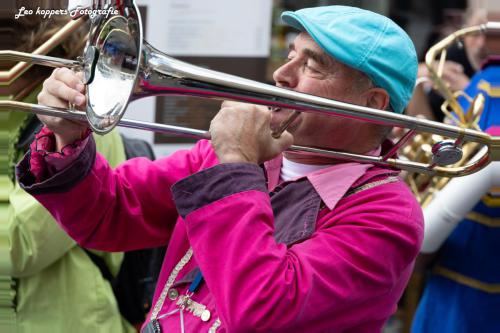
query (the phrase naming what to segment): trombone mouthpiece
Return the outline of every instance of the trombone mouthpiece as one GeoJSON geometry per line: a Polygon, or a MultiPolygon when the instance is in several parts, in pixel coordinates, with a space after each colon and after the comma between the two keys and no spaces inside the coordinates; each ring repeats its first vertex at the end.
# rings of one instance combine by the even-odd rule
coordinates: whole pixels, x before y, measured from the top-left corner
{"type": "MultiPolygon", "coordinates": [[[[277,139],[278,138],[282,135],[282,134],[289,126],[300,114],[300,112],[296,111],[294,111],[289,117],[289,118],[284,121],[280,126],[279,128],[272,132],[272,136],[277,139]]],[[[277,109],[281,109],[279,108],[274,108],[277,109]]]]}

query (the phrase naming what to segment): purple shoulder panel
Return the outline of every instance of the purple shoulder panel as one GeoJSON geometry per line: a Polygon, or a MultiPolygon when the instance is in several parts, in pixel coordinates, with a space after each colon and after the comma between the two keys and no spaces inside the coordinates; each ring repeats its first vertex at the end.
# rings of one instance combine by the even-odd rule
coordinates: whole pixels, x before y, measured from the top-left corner
{"type": "Polygon", "coordinates": [[[236,193],[253,190],[261,191],[267,193],[267,188],[266,181],[263,170],[257,165],[246,163],[224,163],[201,171],[185,178],[174,184],[171,189],[178,212],[184,218],[193,211],[199,208],[236,193]]]}

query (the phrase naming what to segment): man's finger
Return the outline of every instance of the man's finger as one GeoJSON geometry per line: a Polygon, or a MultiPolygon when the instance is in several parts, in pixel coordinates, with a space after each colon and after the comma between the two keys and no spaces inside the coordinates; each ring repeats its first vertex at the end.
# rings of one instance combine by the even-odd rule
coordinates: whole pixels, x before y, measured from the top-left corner
{"type": "Polygon", "coordinates": [[[267,107],[255,104],[242,102],[232,101],[226,100],[222,102],[221,107],[222,108],[228,107],[239,108],[252,107],[263,108],[263,109],[267,108],[267,107]]]}
{"type": "Polygon", "coordinates": [[[63,108],[67,108],[68,106],[67,102],[56,97],[44,91],[43,91],[38,94],[37,99],[39,104],[47,106],[58,107],[63,108]]]}
{"type": "Polygon", "coordinates": [[[249,103],[245,103],[233,101],[226,100],[222,102],[221,107],[221,108],[234,107],[242,106],[247,104],[249,103]]]}
{"type": "Polygon", "coordinates": [[[81,93],[74,89],[67,86],[64,82],[57,80],[50,80],[46,85],[46,89],[48,93],[54,95],[54,96],[63,100],[68,101],[76,105],[83,105],[85,101],[85,96],[81,93]]]}
{"type": "Polygon", "coordinates": [[[54,77],[58,80],[63,82],[64,83],[69,87],[74,89],[80,92],[84,92],[85,88],[81,79],[78,74],[67,68],[60,68],[59,70],[54,73],[54,77]]]}

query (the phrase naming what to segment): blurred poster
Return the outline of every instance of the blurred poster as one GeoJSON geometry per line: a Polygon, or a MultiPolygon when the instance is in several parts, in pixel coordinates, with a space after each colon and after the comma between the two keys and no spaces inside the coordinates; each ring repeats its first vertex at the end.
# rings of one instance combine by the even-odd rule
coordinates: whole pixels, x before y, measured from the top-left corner
{"type": "Polygon", "coordinates": [[[167,9],[165,13],[166,29],[165,34],[167,41],[166,47],[169,54],[175,56],[179,55],[186,56],[267,57],[269,53],[272,6],[272,0],[237,1],[233,0],[214,0],[210,1],[202,0],[167,0],[167,9]]]}
{"type": "MultiPolygon", "coordinates": [[[[201,0],[167,0],[164,13],[166,30],[164,35],[167,41],[165,53],[183,61],[199,66],[259,81],[265,81],[268,57],[270,53],[270,47],[272,12],[272,0],[239,1],[231,0],[215,0],[211,1],[201,0]]],[[[207,99],[173,96],[158,96],[156,100],[155,117],[156,122],[199,129],[207,130],[211,120],[219,110],[221,102],[207,99]]],[[[155,143],[180,143],[193,142],[193,139],[155,134],[155,143]]]]}

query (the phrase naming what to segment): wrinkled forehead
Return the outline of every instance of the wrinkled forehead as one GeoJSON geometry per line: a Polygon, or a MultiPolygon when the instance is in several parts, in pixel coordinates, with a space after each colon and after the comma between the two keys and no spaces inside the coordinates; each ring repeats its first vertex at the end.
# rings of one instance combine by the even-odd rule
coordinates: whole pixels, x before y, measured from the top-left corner
{"type": "Polygon", "coordinates": [[[300,32],[297,36],[294,41],[294,47],[295,49],[299,48],[303,50],[307,55],[312,56],[316,60],[326,66],[343,65],[343,64],[329,54],[322,48],[318,44],[309,34],[305,32],[300,32]]]}
{"type": "Polygon", "coordinates": [[[329,57],[333,58],[327,54],[316,42],[308,33],[304,32],[300,32],[295,38],[294,40],[294,44],[301,47],[310,49],[318,53],[329,57]]]}

